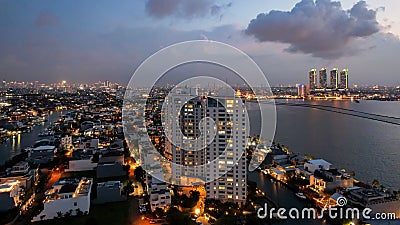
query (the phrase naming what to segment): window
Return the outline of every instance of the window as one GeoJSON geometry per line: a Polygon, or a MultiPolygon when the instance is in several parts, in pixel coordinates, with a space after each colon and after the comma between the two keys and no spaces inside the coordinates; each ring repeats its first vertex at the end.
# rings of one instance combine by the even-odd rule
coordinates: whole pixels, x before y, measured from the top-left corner
{"type": "Polygon", "coordinates": [[[74,202],[74,206],[77,206],[77,202],[74,202]]]}

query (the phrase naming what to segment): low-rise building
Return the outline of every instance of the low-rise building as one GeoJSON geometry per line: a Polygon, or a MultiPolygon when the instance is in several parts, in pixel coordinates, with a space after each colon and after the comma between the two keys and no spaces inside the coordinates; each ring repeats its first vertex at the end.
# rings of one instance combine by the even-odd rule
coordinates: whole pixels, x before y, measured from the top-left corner
{"type": "Polygon", "coordinates": [[[19,202],[20,190],[20,184],[18,180],[6,180],[0,182],[0,211],[5,211],[16,208],[19,202]]]}
{"type": "Polygon", "coordinates": [[[29,162],[25,162],[24,161],[20,162],[16,164],[12,167],[11,172],[10,170],[11,175],[23,175],[28,173],[30,169],[30,167],[28,163],[29,162]]]}
{"type": "Polygon", "coordinates": [[[316,171],[314,170],[327,170],[331,168],[332,164],[322,159],[317,159],[315,160],[310,160],[304,164],[304,168],[305,170],[310,172],[313,173],[316,171]]]}
{"type": "Polygon", "coordinates": [[[93,151],[91,150],[84,150],[80,149],[73,152],[72,153],[72,158],[68,163],[68,168],[64,171],[67,172],[88,171],[95,170],[97,166],[97,162],[94,162],[93,155],[93,151]]]}
{"type": "Polygon", "coordinates": [[[353,204],[357,206],[366,207],[370,208],[372,210],[371,214],[374,215],[377,213],[390,213],[396,216],[398,220],[400,217],[400,200],[397,195],[393,191],[385,189],[371,187],[369,188],[359,187],[349,188],[349,189],[345,190],[344,194],[347,199],[353,204]]]}
{"type": "Polygon", "coordinates": [[[354,178],[348,174],[337,171],[337,169],[331,169],[327,170],[315,170],[313,175],[310,176],[310,185],[315,187],[316,188],[320,191],[334,191],[337,187],[344,188],[349,188],[353,187],[354,182],[354,178]]]}
{"type": "Polygon", "coordinates": [[[54,153],[58,150],[57,149],[55,146],[47,145],[42,145],[44,146],[39,146],[35,148],[31,149],[28,155],[28,160],[34,164],[44,164],[53,161],[54,157],[54,153]]]}
{"type": "Polygon", "coordinates": [[[113,163],[98,164],[96,170],[96,177],[99,178],[104,178],[121,177],[126,175],[127,173],[127,172],[123,170],[123,167],[121,163],[117,162],[113,163]]]}
{"type": "Polygon", "coordinates": [[[161,181],[154,177],[149,177],[148,180],[147,185],[147,189],[150,196],[150,203],[151,211],[155,211],[157,207],[158,208],[165,209],[165,208],[170,206],[171,204],[171,194],[169,189],[167,186],[166,182],[161,181]]]}
{"type": "Polygon", "coordinates": [[[77,179],[66,179],[60,180],[54,184],[52,189],[46,191],[46,197],[44,201],[44,209],[40,214],[33,218],[33,221],[36,221],[52,219],[69,214],[71,215],[88,214],[90,209],[90,199],[91,191],[93,180],[89,178],[82,178],[81,180],[77,179]]]}
{"type": "Polygon", "coordinates": [[[119,181],[109,181],[105,182],[99,183],[97,185],[97,197],[95,203],[99,204],[111,202],[125,201],[127,198],[122,192],[122,183],[119,181]]]}

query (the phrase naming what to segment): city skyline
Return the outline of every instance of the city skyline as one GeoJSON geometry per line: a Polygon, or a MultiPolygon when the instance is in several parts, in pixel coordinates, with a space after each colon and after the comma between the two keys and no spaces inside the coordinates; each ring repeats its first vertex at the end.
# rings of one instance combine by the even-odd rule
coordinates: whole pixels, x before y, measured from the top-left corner
{"type": "Polygon", "coordinates": [[[136,1],[0,0],[0,177],[0,224],[17,225],[40,224],[119,225],[263,225],[267,224],[330,225],[392,224],[400,221],[400,154],[400,83],[396,61],[400,56],[400,2],[392,0],[248,0],[146,0],[136,1]]]}
{"type": "Polygon", "coordinates": [[[167,4],[153,1],[122,2],[118,5],[91,2],[79,3],[79,10],[62,1],[55,4],[50,2],[2,1],[0,14],[3,31],[0,47],[0,79],[10,80],[54,82],[64,80],[71,82],[91,82],[103,79],[125,84],[139,64],[152,54],[166,46],[182,41],[197,39],[206,39],[225,42],[240,49],[249,55],[258,63],[272,85],[284,84],[307,83],[307,78],[298,76],[299,71],[307,71],[311,65],[320,65],[327,67],[346,65],[352,72],[352,84],[361,84],[398,85],[397,64],[395,60],[399,56],[400,44],[398,37],[400,33],[399,18],[395,11],[399,3],[392,1],[368,0],[355,3],[347,1],[338,2],[327,0],[323,1],[299,0],[243,3],[239,2],[204,0],[192,5],[179,1],[172,1],[167,4]],[[322,22],[321,15],[329,12],[329,16],[322,22]],[[386,72],[377,79],[375,73],[386,72]],[[340,30],[335,30],[336,24],[340,24],[340,30]],[[291,67],[286,66],[287,62],[291,62],[291,67]],[[265,26],[267,22],[274,26],[265,26]]]}

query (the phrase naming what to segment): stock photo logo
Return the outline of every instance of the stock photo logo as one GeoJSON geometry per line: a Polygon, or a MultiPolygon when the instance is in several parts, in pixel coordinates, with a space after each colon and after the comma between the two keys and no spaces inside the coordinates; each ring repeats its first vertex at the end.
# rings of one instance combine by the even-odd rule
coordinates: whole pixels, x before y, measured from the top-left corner
{"type": "MultiPolygon", "coordinates": [[[[241,98],[232,86],[217,76],[198,74],[190,74],[185,79],[165,90],[156,84],[165,73],[177,67],[191,63],[205,63],[217,65],[232,71],[244,82],[246,87],[251,89],[256,99],[260,100],[259,95],[261,89],[264,96],[273,95],[266,77],[256,63],[247,55],[235,47],[219,42],[199,40],[179,43],[169,46],[159,51],[148,58],[139,66],[132,76],[125,93],[122,116],[125,136],[132,155],[147,173],[161,181],[182,186],[192,186],[212,182],[237,167],[244,175],[248,170],[252,171],[260,165],[268,153],[257,149],[249,163],[246,162],[245,151],[251,128],[251,116],[246,108],[246,99],[241,98]],[[214,85],[210,91],[210,83],[214,85]],[[154,117],[161,114],[160,118],[154,117]]],[[[274,136],[276,124],[276,109],[272,98],[261,99],[270,105],[268,112],[263,108],[259,108],[261,119],[260,129],[257,135],[266,147],[271,145],[274,136]]]]}
{"type": "Polygon", "coordinates": [[[311,220],[327,218],[333,219],[358,220],[396,220],[396,213],[371,213],[374,211],[372,209],[367,207],[363,209],[347,206],[348,202],[347,197],[341,196],[336,200],[337,204],[335,207],[330,206],[319,210],[315,208],[302,208],[302,209],[294,207],[290,208],[281,208],[269,207],[267,203],[264,204],[264,207],[257,208],[257,217],[260,219],[275,219],[273,218],[284,220],[288,219],[297,220],[311,220]]]}

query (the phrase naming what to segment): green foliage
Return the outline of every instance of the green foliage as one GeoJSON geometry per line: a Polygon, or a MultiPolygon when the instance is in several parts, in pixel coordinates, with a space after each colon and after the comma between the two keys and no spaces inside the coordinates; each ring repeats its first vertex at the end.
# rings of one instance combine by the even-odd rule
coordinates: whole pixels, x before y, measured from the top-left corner
{"type": "Polygon", "coordinates": [[[167,212],[167,216],[166,221],[171,225],[195,225],[196,223],[191,219],[189,214],[180,212],[179,210],[173,207],[171,207],[167,212]]]}
{"type": "Polygon", "coordinates": [[[134,171],[134,176],[136,180],[141,181],[143,180],[145,173],[145,172],[142,167],[138,166],[140,167],[137,167],[134,171]]]}
{"type": "Polygon", "coordinates": [[[200,192],[192,190],[188,193],[190,193],[189,197],[186,195],[185,194],[181,195],[175,195],[173,198],[173,202],[184,208],[192,208],[196,205],[199,200],[200,196],[200,192]]]}
{"type": "Polygon", "coordinates": [[[236,218],[231,216],[224,216],[222,217],[215,222],[215,225],[230,225],[235,224],[236,220],[236,218]]]}
{"type": "Polygon", "coordinates": [[[125,186],[123,188],[123,194],[124,192],[127,196],[128,195],[134,192],[134,188],[133,183],[130,179],[125,186]]]}

